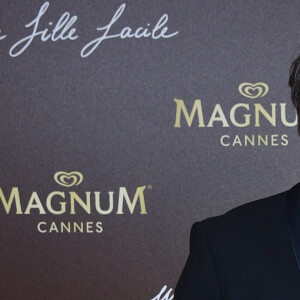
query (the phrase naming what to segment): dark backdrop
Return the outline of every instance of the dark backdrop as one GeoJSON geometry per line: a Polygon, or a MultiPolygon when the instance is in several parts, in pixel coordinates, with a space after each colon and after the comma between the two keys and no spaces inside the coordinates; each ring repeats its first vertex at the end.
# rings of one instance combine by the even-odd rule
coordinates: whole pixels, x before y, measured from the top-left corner
{"type": "MultiPolygon", "coordinates": [[[[104,40],[92,54],[85,58],[81,56],[81,49],[89,42],[104,34],[96,28],[108,25],[122,1],[83,1],[51,0],[47,10],[40,20],[37,31],[46,30],[51,31],[62,14],[68,12],[78,18],[73,25],[79,38],[42,42],[39,34],[21,55],[13,57],[9,52],[14,44],[32,33],[33,27],[24,27],[36,17],[44,1],[16,1],[0,0],[0,36],[7,35],[0,42],[0,167],[0,186],[3,193],[0,203],[0,290],[2,299],[153,299],[166,284],[166,291],[174,288],[187,257],[189,232],[193,222],[225,212],[238,205],[280,192],[289,188],[299,180],[299,140],[295,126],[288,127],[282,123],[280,105],[286,103],[286,118],[291,123],[296,117],[289,98],[288,71],[292,59],[299,53],[300,33],[300,8],[297,1],[135,1],[127,0],[124,12],[111,28],[109,34],[117,34],[128,25],[134,30],[141,26],[152,29],[164,13],[168,15],[166,34],[179,33],[169,38],[113,38],[104,40]],[[204,126],[199,128],[197,111],[190,127],[181,110],[181,128],[175,126],[177,105],[173,98],[183,100],[189,115],[196,99],[201,99],[204,126]],[[132,202],[137,188],[143,186],[146,214],[141,214],[139,197],[132,214],[125,202],[123,214],[117,214],[119,188],[125,188],[132,202]],[[60,226],[61,222],[93,222],[93,232],[49,232],[52,222],[60,226]],[[54,191],[65,192],[66,213],[59,215],[51,214],[46,206],[47,196],[54,191]],[[77,205],[76,214],[70,214],[70,191],[74,191],[85,201],[86,191],[92,192],[91,214],[77,205]],[[54,174],[63,170],[67,182],[72,184],[71,171],[81,172],[83,178],[82,184],[70,187],[62,186],[54,180],[54,174]],[[114,208],[109,215],[98,214],[94,205],[94,191],[100,192],[103,209],[108,207],[109,192],[114,192],[114,208]],[[255,126],[255,104],[260,104],[270,115],[272,102],[276,110],[272,117],[276,124],[271,124],[261,113],[259,125],[255,126]],[[4,207],[14,186],[18,189],[22,214],[17,214],[14,201],[8,214],[4,207]],[[250,125],[243,127],[235,126],[230,119],[230,112],[237,103],[250,106],[236,109],[236,119],[240,124],[245,121],[245,113],[250,115],[250,125]],[[25,215],[25,210],[32,196],[32,205],[42,205],[46,214],[41,214],[40,208],[33,208],[25,215]],[[211,128],[207,126],[215,108],[218,112],[211,128]],[[103,231],[99,233],[95,232],[95,222],[101,222],[103,231]],[[242,95],[238,88],[243,82],[248,89],[242,95]],[[244,143],[245,136],[252,137],[254,145],[244,143]],[[37,225],[44,221],[42,227],[47,233],[38,232],[37,225]],[[224,113],[228,126],[220,118],[220,109],[224,113]],[[269,142],[258,144],[259,136],[269,142]],[[223,135],[227,146],[222,145],[220,140],[223,135]],[[260,98],[267,85],[268,93],[260,98]]],[[[53,198],[53,206],[59,209],[60,197],[53,198]]]]}

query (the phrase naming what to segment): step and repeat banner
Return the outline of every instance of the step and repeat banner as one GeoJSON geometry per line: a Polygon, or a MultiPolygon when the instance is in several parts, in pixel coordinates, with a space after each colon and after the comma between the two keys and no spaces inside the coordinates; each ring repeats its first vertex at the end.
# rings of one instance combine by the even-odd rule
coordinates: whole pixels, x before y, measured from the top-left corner
{"type": "Polygon", "coordinates": [[[296,112],[291,103],[288,85],[289,65],[300,52],[300,7],[296,1],[171,1],[63,0],[41,1],[1,0],[0,5],[0,149],[0,287],[1,299],[104,299],[171,300],[177,282],[188,255],[190,229],[193,222],[224,213],[235,206],[287,190],[299,181],[300,175],[299,138],[297,134],[296,112]]]}

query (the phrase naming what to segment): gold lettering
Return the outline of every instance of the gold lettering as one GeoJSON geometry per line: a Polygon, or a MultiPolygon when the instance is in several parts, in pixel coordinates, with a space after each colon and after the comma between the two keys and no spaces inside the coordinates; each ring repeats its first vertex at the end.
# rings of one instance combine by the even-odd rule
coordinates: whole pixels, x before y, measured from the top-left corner
{"type": "Polygon", "coordinates": [[[255,127],[260,127],[260,113],[274,126],[276,126],[276,103],[271,103],[272,111],[272,115],[269,114],[264,108],[261,104],[257,103],[254,104],[255,108],[255,127]]]}
{"type": "Polygon", "coordinates": [[[101,214],[106,215],[111,213],[113,209],[113,198],[114,192],[109,192],[109,208],[107,210],[103,210],[100,206],[100,192],[94,192],[95,196],[95,205],[97,212],[99,212],[101,214]]]}
{"type": "Polygon", "coordinates": [[[263,142],[265,146],[268,146],[268,135],[265,135],[265,141],[261,135],[258,135],[258,146],[262,145],[261,144],[261,140],[263,142]]]}
{"type": "Polygon", "coordinates": [[[146,187],[147,186],[141,186],[136,189],[136,193],[135,193],[133,201],[131,202],[126,189],[125,187],[121,187],[119,188],[119,192],[118,207],[117,214],[123,214],[123,207],[124,197],[125,199],[127,204],[130,212],[132,215],[138,199],[139,199],[141,208],[141,213],[139,214],[147,214],[145,204],[144,195],[144,191],[146,187]]]}
{"type": "Polygon", "coordinates": [[[233,125],[235,125],[237,127],[245,127],[249,125],[250,123],[250,114],[244,114],[245,120],[245,122],[243,123],[238,123],[235,118],[235,113],[237,109],[237,108],[242,107],[246,108],[249,112],[249,104],[242,103],[238,103],[233,106],[230,111],[230,119],[233,125]]]}
{"type": "Polygon", "coordinates": [[[35,192],[33,192],[31,196],[26,209],[24,213],[25,214],[29,214],[31,213],[31,209],[37,209],[39,210],[39,214],[46,214],[46,213],[39,198],[37,193],[35,192]]]}
{"type": "Polygon", "coordinates": [[[237,143],[239,146],[243,146],[242,145],[241,141],[238,135],[236,135],[232,144],[232,146],[235,146],[237,143]]]}
{"type": "Polygon", "coordinates": [[[89,233],[93,233],[94,232],[93,229],[93,222],[86,222],[86,232],[89,233]]]}
{"type": "Polygon", "coordinates": [[[86,192],[86,203],[78,196],[76,192],[70,192],[70,197],[71,207],[70,214],[76,214],[75,207],[75,201],[89,214],[91,214],[91,209],[90,196],[91,192],[86,192]]]}
{"type": "Polygon", "coordinates": [[[283,124],[284,125],[288,127],[292,127],[297,125],[298,122],[297,117],[297,112],[294,113],[296,114],[295,121],[291,123],[286,120],[286,103],[280,103],[281,111],[281,120],[283,124]]]}
{"type": "Polygon", "coordinates": [[[41,229],[41,225],[46,225],[46,222],[39,222],[37,227],[39,232],[42,233],[46,233],[47,231],[48,230],[43,230],[41,229]]]}
{"type": "Polygon", "coordinates": [[[0,198],[6,212],[6,214],[9,214],[13,202],[15,203],[16,209],[16,214],[23,214],[21,207],[19,193],[19,191],[17,187],[13,187],[10,194],[9,199],[8,201],[7,201],[1,188],[0,189],[0,198]]]}
{"type": "Polygon", "coordinates": [[[67,222],[67,224],[63,222],[61,222],[61,227],[60,229],[63,234],[64,231],[68,231],[66,232],[71,233],[71,223],[69,222],[67,222]]]}
{"type": "Polygon", "coordinates": [[[84,225],[83,227],[83,221],[82,223],[81,221],[79,226],[77,222],[74,222],[73,227],[74,225],[73,230],[73,232],[76,233],[77,231],[77,230],[82,233],[84,232],[84,227],[83,229],[84,225]]]}
{"type": "Polygon", "coordinates": [[[228,135],[224,135],[220,138],[220,142],[222,146],[226,146],[226,147],[231,145],[229,143],[225,144],[224,142],[224,138],[230,138],[230,136],[228,135]]]}
{"type": "Polygon", "coordinates": [[[52,233],[52,231],[56,231],[54,232],[59,233],[59,231],[55,223],[56,222],[52,222],[49,230],[49,233],[52,233]]]}
{"type": "Polygon", "coordinates": [[[181,112],[183,112],[184,116],[189,127],[190,128],[197,110],[198,120],[198,127],[205,127],[203,118],[203,114],[201,100],[197,98],[194,102],[194,104],[191,112],[189,116],[184,101],[179,99],[174,98],[174,102],[175,101],[177,105],[176,110],[176,116],[174,128],[180,128],[181,126],[181,112]]]}
{"type": "Polygon", "coordinates": [[[287,146],[288,144],[288,135],[287,134],[283,134],[281,137],[282,142],[281,143],[282,146],[287,146]]]}
{"type": "Polygon", "coordinates": [[[248,141],[253,147],[255,144],[255,137],[252,133],[252,139],[249,139],[251,138],[247,135],[246,134],[244,138],[245,144],[246,147],[248,145],[248,141]]]}
{"type": "Polygon", "coordinates": [[[96,232],[98,233],[102,233],[103,231],[102,222],[97,222],[96,225],[96,232]]]}
{"type": "Polygon", "coordinates": [[[278,134],[275,134],[271,135],[271,145],[274,146],[278,146],[278,134]]]}
{"type": "Polygon", "coordinates": [[[57,215],[62,214],[66,212],[66,202],[59,202],[60,206],[61,209],[57,211],[53,209],[52,204],[52,200],[53,196],[58,195],[62,197],[63,198],[65,198],[65,193],[63,192],[55,191],[51,193],[47,196],[46,203],[47,209],[48,209],[50,213],[57,215]]]}
{"type": "Polygon", "coordinates": [[[229,127],[229,125],[226,119],[223,111],[220,105],[221,104],[216,104],[210,119],[208,124],[207,127],[213,127],[213,122],[217,121],[221,121],[223,123],[223,127],[229,127]],[[216,115],[219,114],[219,116],[216,115]]]}

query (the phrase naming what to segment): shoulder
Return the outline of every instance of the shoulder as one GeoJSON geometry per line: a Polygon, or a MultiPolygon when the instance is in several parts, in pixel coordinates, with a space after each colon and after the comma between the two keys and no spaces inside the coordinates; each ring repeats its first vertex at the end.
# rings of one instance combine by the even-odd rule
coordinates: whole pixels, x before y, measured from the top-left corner
{"type": "Polygon", "coordinates": [[[246,236],[250,237],[259,234],[264,234],[264,232],[268,232],[277,226],[281,226],[285,222],[286,216],[286,203],[288,191],[285,191],[280,193],[244,204],[233,209],[222,215],[206,219],[200,222],[193,223],[192,232],[193,235],[198,235],[199,233],[207,235],[211,237],[215,236],[218,237],[226,237],[230,239],[240,239],[246,236]]]}

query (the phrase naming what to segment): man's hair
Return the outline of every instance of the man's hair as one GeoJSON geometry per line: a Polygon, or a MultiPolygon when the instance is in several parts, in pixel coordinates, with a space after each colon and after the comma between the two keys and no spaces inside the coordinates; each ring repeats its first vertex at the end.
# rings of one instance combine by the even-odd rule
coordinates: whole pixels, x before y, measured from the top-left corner
{"type": "Polygon", "coordinates": [[[294,105],[297,111],[298,127],[298,134],[300,137],[300,56],[298,56],[292,63],[290,67],[290,75],[288,83],[291,88],[291,98],[294,105]]]}

